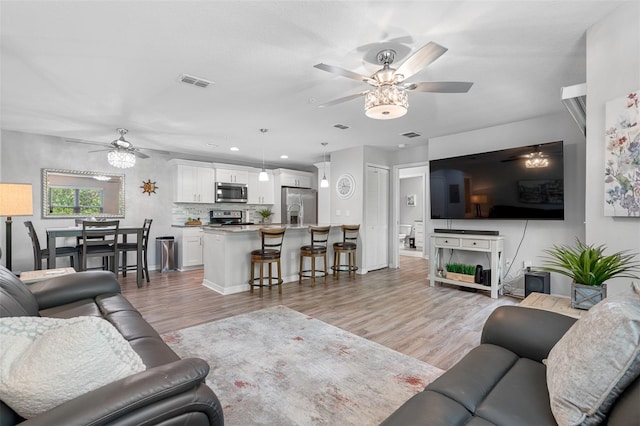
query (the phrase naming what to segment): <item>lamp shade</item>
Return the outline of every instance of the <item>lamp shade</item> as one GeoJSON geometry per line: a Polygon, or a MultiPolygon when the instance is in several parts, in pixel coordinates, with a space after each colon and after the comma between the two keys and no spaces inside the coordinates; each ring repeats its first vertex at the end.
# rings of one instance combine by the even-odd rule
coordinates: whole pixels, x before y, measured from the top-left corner
{"type": "Polygon", "coordinates": [[[32,184],[0,183],[0,216],[28,216],[33,214],[32,191],[32,184]]]}
{"type": "Polygon", "coordinates": [[[488,202],[488,198],[487,195],[471,195],[470,199],[471,203],[478,204],[484,204],[488,202]]]}

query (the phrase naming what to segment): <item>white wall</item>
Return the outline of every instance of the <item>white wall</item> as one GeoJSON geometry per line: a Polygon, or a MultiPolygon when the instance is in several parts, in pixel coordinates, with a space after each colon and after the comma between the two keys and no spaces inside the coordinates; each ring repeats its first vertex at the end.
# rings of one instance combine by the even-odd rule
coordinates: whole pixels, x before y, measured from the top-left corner
{"type": "MultiPolygon", "coordinates": [[[[108,165],[106,152],[87,153],[98,146],[66,142],[62,138],[2,130],[1,150],[2,166],[1,180],[8,182],[32,182],[34,216],[13,217],[12,238],[12,265],[15,272],[33,269],[33,254],[30,240],[23,222],[31,219],[38,234],[42,246],[46,247],[45,228],[72,226],[76,223],[74,219],[43,219],[41,212],[41,168],[48,168],[117,173],[125,173],[125,218],[120,220],[122,224],[142,226],[145,217],[153,219],[150,236],[148,257],[150,268],[155,264],[155,236],[173,235],[171,226],[172,208],[172,183],[169,176],[166,156],[152,153],[150,159],[138,160],[134,168],[123,170],[108,165]],[[149,179],[156,182],[158,188],[155,194],[142,194],[141,183],[149,179]]],[[[59,264],[66,264],[67,260],[63,258],[58,258],[59,264]]],[[[132,256],[130,263],[136,263],[132,256]]]]}
{"type": "MultiPolygon", "coordinates": [[[[577,237],[584,240],[584,138],[571,118],[568,112],[562,114],[545,116],[523,121],[458,134],[429,139],[430,160],[560,140],[564,140],[565,190],[565,221],[529,221],[525,232],[526,220],[426,220],[425,233],[432,232],[433,228],[447,228],[450,223],[451,228],[485,230],[498,230],[505,239],[505,254],[507,259],[512,259],[513,265],[509,273],[510,276],[523,267],[523,260],[532,260],[534,265],[542,265],[543,249],[548,248],[553,244],[571,244],[577,237]],[[516,251],[524,234],[524,238],[516,257],[516,251]]],[[[570,281],[564,277],[553,275],[551,282],[551,292],[555,294],[570,295],[570,281]]]]}
{"type": "Polygon", "coordinates": [[[424,202],[424,176],[414,177],[400,178],[400,205],[399,224],[412,225],[415,220],[422,220],[423,216],[424,202]],[[415,195],[415,206],[407,206],[407,195],[415,195]]]}
{"type": "MultiPolygon", "coordinates": [[[[640,218],[604,217],[604,148],[605,104],[609,101],[640,89],[640,2],[628,2],[587,31],[587,116],[586,167],[589,172],[586,176],[586,185],[589,189],[586,194],[586,241],[590,244],[606,244],[609,251],[629,250],[640,254],[640,218]]],[[[629,291],[629,279],[616,279],[609,282],[608,295],[629,291]]]]}

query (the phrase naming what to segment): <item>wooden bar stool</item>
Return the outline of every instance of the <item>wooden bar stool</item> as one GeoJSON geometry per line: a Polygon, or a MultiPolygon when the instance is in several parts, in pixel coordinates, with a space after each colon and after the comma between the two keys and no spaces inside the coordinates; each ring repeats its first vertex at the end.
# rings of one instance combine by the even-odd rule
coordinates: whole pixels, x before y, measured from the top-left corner
{"type": "Polygon", "coordinates": [[[316,276],[326,278],[328,269],[327,266],[327,243],[330,230],[330,226],[322,227],[309,226],[309,231],[311,235],[311,244],[300,247],[299,274],[299,283],[302,284],[302,277],[311,278],[312,282],[312,287],[314,287],[316,276]],[[323,257],[324,261],[324,270],[320,271],[316,270],[316,257],[323,257]],[[311,257],[311,270],[303,270],[304,257],[311,257]]]}
{"type": "Polygon", "coordinates": [[[268,283],[269,289],[274,284],[271,280],[276,279],[275,285],[279,285],[279,294],[282,294],[282,284],[283,282],[281,274],[281,248],[283,241],[286,228],[262,228],[258,230],[261,238],[261,249],[251,251],[251,278],[249,282],[251,287],[249,292],[253,293],[253,286],[260,286],[260,296],[263,292],[264,282],[264,278],[268,278],[268,283]],[[272,264],[277,263],[277,277],[274,277],[272,271],[272,264]],[[257,263],[260,268],[259,277],[255,278],[255,266],[257,263]],[[268,276],[264,277],[264,264],[268,264],[268,276]]]}
{"type": "Polygon", "coordinates": [[[350,273],[357,271],[356,260],[355,256],[356,254],[358,234],[360,225],[342,225],[341,228],[343,232],[343,241],[334,243],[333,245],[334,255],[334,262],[332,269],[335,277],[339,278],[340,271],[346,271],[350,273]],[[342,254],[347,254],[347,264],[340,264],[342,254]]]}

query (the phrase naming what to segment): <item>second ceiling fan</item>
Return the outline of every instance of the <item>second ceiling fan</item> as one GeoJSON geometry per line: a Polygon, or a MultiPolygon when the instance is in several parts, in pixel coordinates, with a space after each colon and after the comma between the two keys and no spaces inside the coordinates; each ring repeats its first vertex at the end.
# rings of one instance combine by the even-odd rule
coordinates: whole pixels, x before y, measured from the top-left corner
{"type": "Polygon", "coordinates": [[[370,76],[366,76],[340,67],[320,63],[313,66],[319,69],[370,84],[373,88],[333,100],[318,106],[325,107],[334,105],[365,96],[365,112],[368,117],[379,119],[393,119],[405,115],[408,109],[408,91],[446,93],[467,93],[474,83],[466,82],[421,82],[411,83],[406,80],[433,62],[445,53],[448,49],[434,42],[429,42],[418,50],[403,62],[397,69],[390,66],[395,60],[396,51],[390,49],[386,49],[379,52],[376,59],[383,67],[370,76]]]}

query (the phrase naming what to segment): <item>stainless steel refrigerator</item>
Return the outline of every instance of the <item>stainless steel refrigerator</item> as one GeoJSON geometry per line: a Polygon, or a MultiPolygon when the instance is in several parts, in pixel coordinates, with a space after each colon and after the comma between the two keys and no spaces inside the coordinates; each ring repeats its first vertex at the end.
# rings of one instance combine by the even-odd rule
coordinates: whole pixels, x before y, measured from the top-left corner
{"type": "Polygon", "coordinates": [[[308,188],[289,187],[283,186],[281,189],[281,223],[285,224],[306,225],[313,225],[317,224],[317,190],[308,188]]]}

